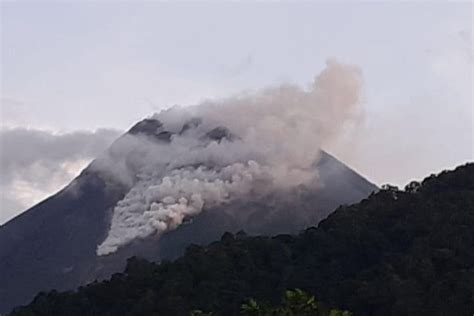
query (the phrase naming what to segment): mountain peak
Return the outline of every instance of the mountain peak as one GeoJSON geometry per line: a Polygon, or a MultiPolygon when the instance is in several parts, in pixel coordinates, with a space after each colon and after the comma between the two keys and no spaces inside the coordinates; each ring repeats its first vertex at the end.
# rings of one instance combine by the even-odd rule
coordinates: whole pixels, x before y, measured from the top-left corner
{"type": "MultiPolygon", "coordinates": [[[[209,124],[201,119],[191,119],[177,126],[175,131],[166,130],[162,121],[157,119],[145,119],[132,127],[128,133],[132,139],[137,135],[141,145],[130,152],[117,150],[121,142],[127,143],[131,140],[122,137],[113,146],[113,159],[101,161],[114,172],[151,159],[164,159],[166,168],[161,171],[154,166],[147,168],[151,173],[141,175],[146,179],[156,177],[153,183],[137,179],[133,185],[125,185],[108,178],[95,167],[97,160],[69,185],[63,190],[28,210],[21,216],[0,227],[0,257],[5,260],[0,261],[0,312],[7,312],[11,307],[26,303],[39,291],[54,289],[63,290],[72,289],[91,281],[108,277],[115,272],[122,270],[128,257],[137,255],[153,260],[173,258],[181,254],[189,243],[203,244],[216,240],[226,231],[236,232],[242,230],[253,234],[295,232],[309,225],[317,223],[339,205],[357,202],[378,188],[332,157],[324,154],[324,164],[314,167],[324,185],[309,183],[303,188],[296,187],[289,191],[276,191],[250,198],[242,194],[244,187],[251,192],[259,185],[252,177],[260,172],[251,168],[263,167],[252,161],[240,162],[216,168],[206,168],[204,164],[183,164],[183,168],[176,167],[201,153],[195,150],[221,149],[215,146],[223,146],[222,154],[234,159],[238,149],[245,144],[245,140],[236,135],[228,128],[218,124],[209,124]],[[173,211],[165,215],[182,224],[159,234],[136,235],[142,237],[134,239],[110,255],[103,257],[96,254],[97,247],[107,239],[118,205],[132,205],[145,200],[156,205],[144,212],[160,212],[158,203],[172,207],[173,211]],[[176,200],[168,190],[171,183],[178,184],[179,192],[193,188],[188,195],[177,195],[176,200]],[[181,208],[196,204],[203,209],[200,213],[179,213],[181,208]],[[132,192],[152,192],[148,188],[153,185],[158,185],[159,190],[152,191],[155,196],[133,196],[132,192]],[[201,202],[194,191],[197,182],[204,186],[196,191],[201,194],[201,202]],[[191,142],[193,147],[187,147],[185,140],[194,138],[198,143],[191,142]],[[201,136],[213,141],[203,143],[201,136]],[[230,197],[228,191],[229,185],[233,185],[230,197]],[[225,139],[240,141],[232,142],[221,142],[225,139]]],[[[215,152],[202,152],[212,158],[215,152]]],[[[153,223],[154,217],[149,217],[149,224],[153,223]]]]}
{"type": "Polygon", "coordinates": [[[157,134],[162,129],[163,125],[159,120],[151,118],[148,118],[141,121],[136,124],[130,129],[128,133],[134,135],[140,134],[153,135],[157,134]]]}

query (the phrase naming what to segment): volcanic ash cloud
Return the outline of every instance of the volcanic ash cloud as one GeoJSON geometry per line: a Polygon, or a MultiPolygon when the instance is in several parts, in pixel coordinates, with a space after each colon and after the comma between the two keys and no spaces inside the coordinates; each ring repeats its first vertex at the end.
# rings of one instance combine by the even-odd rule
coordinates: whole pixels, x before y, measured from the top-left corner
{"type": "Polygon", "coordinates": [[[317,181],[318,175],[314,165],[318,160],[320,149],[336,140],[346,127],[354,123],[360,116],[360,103],[362,83],[361,73],[358,68],[331,60],[307,89],[288,84],[188,107],[174,107],[156,114],[150,119],[160,123],[145,135],[133,135],[129,133],[117,141],[106,155],[98,159],[94,166],[103,172],[128,185],[132,188],[115,207],[108,236],[97,248],[97,255],[107,255],[135,240],[175,229],[186,219],[198,214],[208,207],[213,207],[235,200],[279,190],[287,190],[299,185],[308,185],[317,181]]]}

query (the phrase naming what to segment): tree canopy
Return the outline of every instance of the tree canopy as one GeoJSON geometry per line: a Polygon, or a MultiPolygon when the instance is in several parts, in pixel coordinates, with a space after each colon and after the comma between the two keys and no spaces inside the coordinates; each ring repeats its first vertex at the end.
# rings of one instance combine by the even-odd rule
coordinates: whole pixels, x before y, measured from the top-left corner
{"type": "Polygon", "coordinates": [[[172,262],[153,263],[139,258],[129,258],[126,270],[105,281],[92,283],[75,291],[39,293],[29,305],[15,309],[10,315],[187,315],[194,310],[210,312],[214,315],[240,315],[242,303],[250,310],[258,302],[267,302],[271,307],[279,304],[281,294],[288,289],[299,288],[322,301],[330,309],[335,307],[350,311],[355,315],[467,315],[472,315],[474,309],[474,164],[466,164],[454,170],[431,176],[419,183],[410,183],[404,191],[390,185],[357,204],[340,207],[316,227],[308,228],[297,235],[249,236],[242,232],[235,234],[227,233],[218,241],[206,246],[190,245],[183,256],[172,262]]]}

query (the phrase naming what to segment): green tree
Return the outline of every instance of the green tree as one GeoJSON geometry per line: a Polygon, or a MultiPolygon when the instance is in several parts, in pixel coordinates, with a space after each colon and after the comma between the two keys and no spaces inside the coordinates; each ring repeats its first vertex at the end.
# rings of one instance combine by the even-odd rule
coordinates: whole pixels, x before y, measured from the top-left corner
{"type": "Polygon", "coordinates": [[[241,312],[243,316],[351,316],[351,313],[347,311],[343,311],[335,309],[328,309],[324,307],[324,305],[316,301],[315,297],[299,289],[289,290],[285,291],[282,301],[284,302],[281,306],[271,307],[258,303],[255,299],[251,299],[246,303],[241,306],[241,312]]]}

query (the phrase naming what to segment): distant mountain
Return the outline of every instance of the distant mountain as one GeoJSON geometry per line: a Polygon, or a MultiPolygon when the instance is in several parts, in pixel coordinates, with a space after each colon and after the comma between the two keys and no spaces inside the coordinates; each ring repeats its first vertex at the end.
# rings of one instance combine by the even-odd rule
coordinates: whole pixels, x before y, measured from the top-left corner
{"type": "MultiPolygon", "coordinates": [[[[339,205],[358,202],[378,188],[327,153],[321,151],[321,157],[314,167],[319,176],[317,185],[300,186],[283,195],[275,192],[253,199],[235,199],[221,205],[205,207],[203,212],[194,217],[186,219],[183,225],[159,237],[155,235],[133,241],[109,256],[97,256],[96,249],[107,237],[114,208],[129,192],[133,184],[118,181],[106,173],[99,172],[96,166],[104,162],[99,159],[95,161],[67,186],[63,190],[38,204],[0,227],[0,313],[5,313],[15,306],[27,303],[40,291],[73,289],[98,279],[108,278],[125,267],[126,259],[132,256],[140,256],[151,260],[172,259],[182,254],[190,243],[203,244],[216,240],[226,231],[235,232],[243,229],[250,234],[294,233],[310,225],[316,224],[339,205]]],[[[133,127],[106,151],[121,159],[121,163],[133,171],[134,166],[126,155],[141,155],[135,152],[121,152],[118,144],[128,135],[143,137],[160,144],[168,144],[173,135],[192,133],[199,120],[194,119],[187,122],[176,132],[165,131],[162,123],[155,119],[146,119],[133,127]]],[[[232,140],[238,137],[223,127],[217,127],[202,135],[208,141],[232,140]]],[[[115,166],[107,166],[114,171],[115,166]]]]}
{"type": "Polygon", "coordinates": [[[412,182],[402,191],[388,185],[357,204],[340,207],[316,227],[309,228],[297,235],[278,235],[274,237],[250,237],[241,231],[234,235],[226,232],[219,241],[206,246],[193,245],[187,248],[185,255],[173,262],[151,263],[142,259],[130,258],[124,273],[114,274],[110,280],[90,284],[75,291],[59,293],[55,291],[39,294],[29,306],[16,309],[12,316],[87,315],[189,315],[189,311],[198,309],[219,316],[239,315],[240,305],[250,298],[276,305],[284,289],[300,288],[314,295],[321,301],[353,312],[355,316],[408,316],[412,315],[431,316],[471,316],[474,309],[474,164],[470,163],[451,171],[428,177],[421,183],[412,182]]]}

